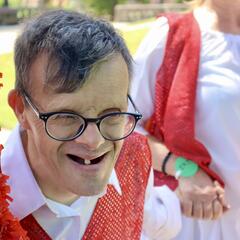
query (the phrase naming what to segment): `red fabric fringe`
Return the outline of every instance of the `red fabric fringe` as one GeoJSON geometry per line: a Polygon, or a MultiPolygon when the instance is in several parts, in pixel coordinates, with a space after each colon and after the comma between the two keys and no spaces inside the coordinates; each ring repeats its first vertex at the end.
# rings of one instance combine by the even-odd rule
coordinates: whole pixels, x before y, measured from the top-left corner
{"type": "MultiPolygon", "coordinates": [[[[15,218],[9,210],[9,202],[13,200],[9,197],[10,188],[6,182],[9,177],[1,173],[0,174],[0,240],[30,240],[27,236],[27,232],[22,228],[17,218],[15,218]]],[[[1,157],[1,152],[3,148],[3,147],[0,143],[0,155],[1,157]]],[[[4,84],[0,83],[0,90],[3,85],[4,84]]],[[[0,73],[0,78],[2,78],[2,73],[0,73]]]]}

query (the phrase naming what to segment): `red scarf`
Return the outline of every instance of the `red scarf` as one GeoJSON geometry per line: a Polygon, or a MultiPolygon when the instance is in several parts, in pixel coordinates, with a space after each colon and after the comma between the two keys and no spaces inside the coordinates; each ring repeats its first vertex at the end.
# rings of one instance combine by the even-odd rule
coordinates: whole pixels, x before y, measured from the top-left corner
{"type": "MultiPolygon", "coordinates": [[[[9,196],[10,188],[6,183],[8,178],[7,176],[1,173],[1,168],[0,170],[0,239],[3,240],[30,240],[28,239],[26,231],[23,230],[17,218],[15,218],[9,210],[9,204],[12,200],[9,196]]],[[[1,152],[3,149],[3,147],[0,143],[0,158],[1,156],[1,152]]],[[[0,83],[0,90],[3,85],[4,84],[0,83]]],[[[0,71],[0,78],[2,78],[2,74],[0,71]]]]}
{"type": "Polygon", "coordinates": [[[157,74],[156,84],[155,99],[154,113],[147,123],[146,128],[150,133],[164,143],[168,149],[176,155],[182,156],[195,162],[207,173],[214,179],[224,185],[223,181],[214,171],[209,168],[211,158],[204,145],[195,139],[195,115],[196,91],[199,67],[201,36],[199,26],[192,13],[186,14],[168,14],[164,16],[167,17],[169,25],[169,31],[166,46],[166,50],[163,62],[157,74]]]}

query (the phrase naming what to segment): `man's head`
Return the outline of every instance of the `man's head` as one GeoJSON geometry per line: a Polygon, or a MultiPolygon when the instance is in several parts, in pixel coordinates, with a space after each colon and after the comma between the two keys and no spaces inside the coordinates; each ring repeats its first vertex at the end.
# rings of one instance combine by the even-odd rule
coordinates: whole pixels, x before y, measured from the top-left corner
{"type": "Polygon", "coordinates": [[[15,48],[16,82],[16,88],[9,95],[9,103],[13,109],[23,129],[22,138],[25,151],[32,170],[43,192],[50,198],[63,202],[70,202],[78,196],[98,194],[104,189],[115,164],[122,145],[122,141],[110,141],[124,138],[134,128],[135,116],[126,115],[122,113],[127,111],[127,100],[131,67],[131,57],[122,39],[109,24],[103,21],[93,19],[77,13],[61,11],[57,11],[44,14],[29,24],[18,39],[15,48]]]}
{"type": "Polygon", "coordinates": [[[45,54],[47,66],[44,84],[47,88],[51,87],[56,92],[72,92],[81,86],[87,78],[92,67],[98,62],[103,60],[111,55],[118,53],[122,56],[127,65],[128,71],[131,74],[131,57],[122,38],[116,32],[110,24],[102,20],[97,20],[81,14],[73,12],[59,11],[55,11],[46,13],[28,24],[21,35],[16,41],[15,50],[16,80],[16,89],[22,92],[22,90],[31,90],[31,85],[34,81],[29,78],[29,72],[31,65],[41,54],[45,54]]]}

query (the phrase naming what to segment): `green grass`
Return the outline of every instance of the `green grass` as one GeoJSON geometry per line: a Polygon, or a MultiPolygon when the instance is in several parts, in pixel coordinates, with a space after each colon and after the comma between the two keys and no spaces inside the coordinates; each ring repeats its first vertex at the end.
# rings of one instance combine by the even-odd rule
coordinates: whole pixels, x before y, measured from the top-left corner
{"type": "MultiPolygon", "coordinates": [[[[2,82],[4,86],[0,91],[0,127],[4,128],[8,128],[10,129],[14,127],[16,123],[16,119],[10,107],[8,106],[7,99],[8,92],[13,88],[14,84],[15,76],[13,60],[13,54],[11,53],[9,54],[0,55],[0,70],[3,74],[3,78],[1,80],[0,78],[0,82],[2,82]]],[[[131,53],[134,54],[139,44],[148,30],[148,28],[144,28],[140,29],[131,31],[121,31],[121,33],[127,44],[129,48],[131,53]]]]}
{"type": "Polygon", "coordinates": [[[13,88],[14,84],[15,75],[13,61],[13,53],[9,54],[0,55],[0,70],[3,74],[3,78],[1,79],[0,80],[3,84],[3,88],[0,91],[0,98],[1,96],[0,103],[0,127],[7,128],[13,128],[16,123],[16,119],[10,107],[8,106],[7,99],[8,94],[9,90],[13,88]]]}
{"type": "Polygon", "coordinates": [[[156,18],[152,17],[154,18],[142,19],[144,20],[139,20],[132,22],[128,23],[129,26],[140,24],[145,23],[152,22],[156,20],[156,18]]]}
{"type": "Polygon", "coordinates": [[[126,32],[122,31],[122,35],[126,42],[128,47],[129,48],[132,55],[135,53],[141,41],[146,34],[148,30],[148,28],[142,28],[144,29],[135,30],[126,32]]]}

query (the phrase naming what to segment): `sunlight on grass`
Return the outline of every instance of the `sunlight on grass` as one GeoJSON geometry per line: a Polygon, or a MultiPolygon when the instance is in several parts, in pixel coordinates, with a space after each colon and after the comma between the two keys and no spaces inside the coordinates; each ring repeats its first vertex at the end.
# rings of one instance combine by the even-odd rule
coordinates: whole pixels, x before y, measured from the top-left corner
{"type": "Polygon", "coordinates": [[[142,28],[144,29],[135,30],[126,32],[122,31],[122,35],[125,40],[127,45],[130,50],[131,54],[134,55],[141,41],[148,31],[148,28],[142,28]]]}
{"type": "Polygon", "coordinates": [[[13,128],[16,123],[16,119],[12,111],[8,105],[7,100],[8,92],[13,88],[14,84],[15,75],[13,61],[13,54],[3,54],[5,55],[0,55],[0,70],[3,74],[3,78],[1,80],[2,84],[3,82],[3,87],[0,91],[1,102],[0,107],[0,127],[7,128],[13,128]]]}
{"type": "Polygon", "coordinates": [[[156,18],[152,17],[154,18],[151,18],[140,20],[133,22],[128,23],[129,26],[137,25],[140,24],[152,22],[156,20],[156,18]]]}

